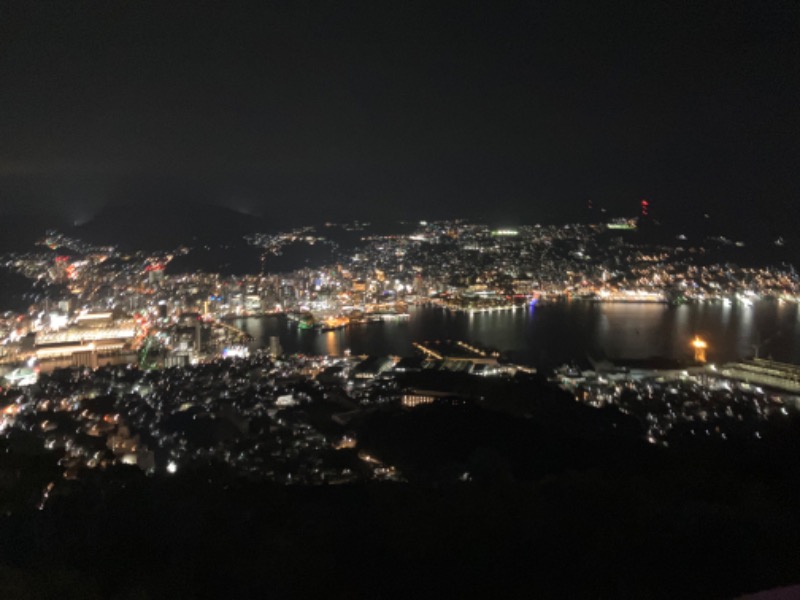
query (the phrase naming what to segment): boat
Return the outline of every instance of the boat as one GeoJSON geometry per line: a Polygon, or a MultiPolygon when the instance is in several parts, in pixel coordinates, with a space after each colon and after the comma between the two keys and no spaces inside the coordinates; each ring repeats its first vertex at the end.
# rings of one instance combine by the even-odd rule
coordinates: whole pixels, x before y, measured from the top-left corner
{"type": "Polygon", "coordinates": [[[310,313],[291,313],[287,315],[287,316],[290,321],[297,323],[299,329],[304,330],[308,330],[313,328],[315,323],[314,316],[310,313]]]}

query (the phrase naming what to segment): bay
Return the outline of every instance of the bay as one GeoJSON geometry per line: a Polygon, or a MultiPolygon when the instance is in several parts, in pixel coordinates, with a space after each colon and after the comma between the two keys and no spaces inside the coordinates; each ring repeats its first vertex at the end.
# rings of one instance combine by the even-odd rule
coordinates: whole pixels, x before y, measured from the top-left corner
{"type": "Polygon", "coordinates": [[[643,359],[654,357],[685,360],[691,356],[691,341],[697,334],[709,343],[708,361],[720,363],[753,356],[758,345],[761,357],[800,364],[800,311],[795,303],[763,300],[752,303],[715,301],[674,307],[658,304],[632,304],[596,303],[578,300],[541,304],[512,310],[470,314],[454,313],[432,306],[410,307],[410,318],[374,324],[352,325],[345,329],[331,332],[300,330],[283,316],[273,316],[235,319],[232,324],[253,336],[253,348],[267,348],[270,336],[277,336],[286,352],[322,355],[342,355],[347,349],[354,354],[410,356],[414,354],[413,342],[440,340],[462,340],[472,344],[499,350],[511,360],[541,367],[548,367],[592,357],[643,359]]]}

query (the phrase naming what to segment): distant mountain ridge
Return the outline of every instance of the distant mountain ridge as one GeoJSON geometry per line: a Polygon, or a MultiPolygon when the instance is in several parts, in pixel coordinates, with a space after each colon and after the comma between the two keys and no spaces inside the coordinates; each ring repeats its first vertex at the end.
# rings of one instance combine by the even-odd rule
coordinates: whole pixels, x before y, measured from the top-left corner
{"type": "Polygon", "coordinates": [[[26,214],[2,214],[0,218],[0,225],[2,225],[2,234],[0,234],[0,252],[31,251],[36,242],[44,238],[46,231],[50,229],[64,230],[70,226],[65,219],[52,215],[26,214]]]}
{"type": "Polygon", "coordinates": [[[107,206],[87,222],[73,228],[72,235],[89,242],[99,244],[112,244],[124,249],[165,250],[184,244],[192,246],[200,244],[213,244],[233,241],[251,233],[270,230],[274,227],[258,216],[245,214],[229,208],[212,204],[162,201],[148,201],[107,206]]]}

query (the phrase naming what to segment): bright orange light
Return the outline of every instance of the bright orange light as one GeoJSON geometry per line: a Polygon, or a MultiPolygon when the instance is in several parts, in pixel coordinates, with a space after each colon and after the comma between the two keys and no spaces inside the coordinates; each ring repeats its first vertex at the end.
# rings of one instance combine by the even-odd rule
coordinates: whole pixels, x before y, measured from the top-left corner
{"type": "Polygon", "coordinates": [[[695,336],[691,343],[694,349],[694,356],[695,360],[699,363],[705,363],[707,359],[706,355],[706,351],[708,344],[702,339],[698,336],[695,336]]]}

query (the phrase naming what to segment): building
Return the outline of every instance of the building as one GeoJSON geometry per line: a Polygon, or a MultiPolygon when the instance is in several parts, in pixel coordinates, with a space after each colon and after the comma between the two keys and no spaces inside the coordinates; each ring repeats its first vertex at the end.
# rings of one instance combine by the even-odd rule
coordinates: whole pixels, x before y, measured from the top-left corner
{"type": "Polygon", "coordinates": [[[357,379],[372,379],[389,369],[394,365],[394,361],[388,357],[369,357],[357,365],[353,370],[353,376],[357,379]]]}

